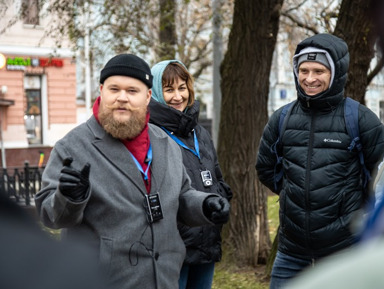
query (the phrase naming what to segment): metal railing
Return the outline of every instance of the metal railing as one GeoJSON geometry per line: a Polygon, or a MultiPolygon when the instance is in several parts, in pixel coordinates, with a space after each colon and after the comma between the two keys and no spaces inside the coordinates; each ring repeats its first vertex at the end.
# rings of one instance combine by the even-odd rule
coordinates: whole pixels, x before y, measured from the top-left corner
{"type": "Polygon", "coordinates": [[[41,179],[44,167],[37,167],[29,166],[29,162],[27,160],[24,164],[24,167],[16,167],[0,168],[0,190],[4,192],[12,199],[17,203],[22,206],[34,206],[34,197],[41,188],[41,179]]]}

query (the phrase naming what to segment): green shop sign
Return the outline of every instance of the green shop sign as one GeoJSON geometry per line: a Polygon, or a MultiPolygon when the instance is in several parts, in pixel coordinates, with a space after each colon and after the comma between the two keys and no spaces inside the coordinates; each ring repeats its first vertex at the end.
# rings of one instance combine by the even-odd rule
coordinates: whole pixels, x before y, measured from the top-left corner
{"type": "Polygon", "coordinates": [[[49,58],[31,58],[16,57],[12,58],[7,58],[6,61],[6,66],[7,70],[24,70],[28,67],[63,67],[63,60],[61,59],[49,58]]]}

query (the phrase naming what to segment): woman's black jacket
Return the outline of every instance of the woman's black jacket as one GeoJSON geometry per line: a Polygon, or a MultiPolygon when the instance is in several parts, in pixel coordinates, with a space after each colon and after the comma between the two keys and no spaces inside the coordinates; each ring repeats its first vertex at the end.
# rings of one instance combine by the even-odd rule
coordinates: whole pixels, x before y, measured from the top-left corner
{"type": "MultiPolygon", "coordinates": [[[[224,182],[218,162],[216,152],[210,134],[205,128],[198,124],[199,108],[199,102],[195,101],[194,105],[185,112],[181,112],[167,105],[163,104],[151,99],[149,106],[150,114],[150,122],[169,131],[188,147],[194,149],[194,131],[198,139],[199,147],[200,159],[190,151],[184,148],[180,147],[183,155],[183,162],[188,174],[191,179],[192,187],[200,191],[219,194],[229,200],[233,197],[230,187],[224,182]],[[210,170],[213,181],[213,185],[208,187],[203,186],[201,171],[210,170]]],[[[186,264],[201,264],[215,262],[221,260],[221,226],[216,226],[212,225],[199,227],[189,227],[179,223],[178,227],[187,249],[187,253],[185,261],[186,264]]]]}

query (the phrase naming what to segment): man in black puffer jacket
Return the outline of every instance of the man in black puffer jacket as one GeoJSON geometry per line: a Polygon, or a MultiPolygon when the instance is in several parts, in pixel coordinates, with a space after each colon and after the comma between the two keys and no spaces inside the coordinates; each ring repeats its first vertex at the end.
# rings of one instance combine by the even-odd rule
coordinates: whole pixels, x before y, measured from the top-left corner
{"type": "MultiPolygon", "coordinates": [[[[270,288],[281,288],[287,281],[316,260],[352,245],[356,239],[350,228],[352,218],[364,204],[364,197],[358,152],[349,152],[348,147],[351,142],[344,119],[344,87],[346,83],[349,63],[349,54],[347,45],[341,38],[328,34],[318,34],[304,40],[297,46],[293,60],[294,72],[298,100],[295,104],[287,121],[280,145],[283,161],[282,165],[283,177],[276,190],[274,184],[274,173],[276,157],[271,151],[271,145],[277,140],[279,133],[279,119],[282,109],[277,110],[271,117],[264,130],[260,145],[256,167],[260,181],[274,192],[279,194],[280,210],[279,214],[280,220],[278,252],[273,267],[270,288]]],[[[359,104],[358,119],[363,153],[366,167],[372,172],[384,151],[384,127],[376,115],[365,106],[359,104]]]]}

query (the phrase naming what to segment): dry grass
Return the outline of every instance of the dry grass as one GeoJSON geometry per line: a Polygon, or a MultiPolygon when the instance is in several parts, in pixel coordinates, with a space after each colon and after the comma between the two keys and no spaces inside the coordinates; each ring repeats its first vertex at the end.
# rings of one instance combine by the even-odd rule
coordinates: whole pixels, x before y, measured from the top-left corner
{"type": "MultiPolygon", "coordinates": [[[[212,289],[269,289],[269,280],[266,279],[265,272],[265,266],[261,266],[254,268],[240,268],[234,267],[226,256],[223,256],[223,260],[216,265],[214,279],[212,289]]],[[[270,195],[268,198],[268,219],[270,235],[272,242],[276,234],[279,223],[278,218],[278,213],[279,207],[277,195],[270,195]]]]}

